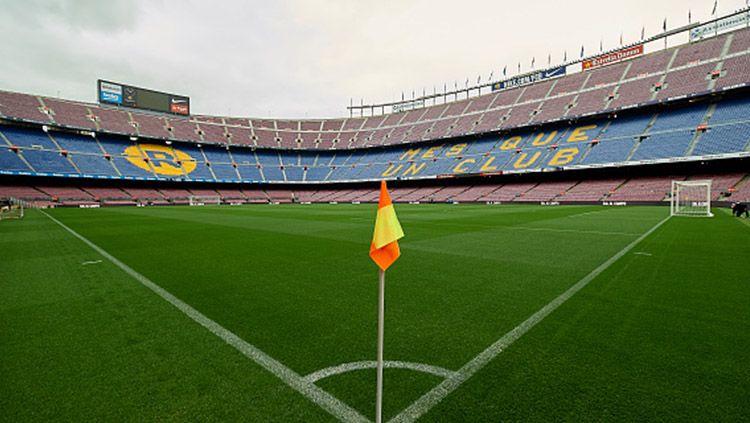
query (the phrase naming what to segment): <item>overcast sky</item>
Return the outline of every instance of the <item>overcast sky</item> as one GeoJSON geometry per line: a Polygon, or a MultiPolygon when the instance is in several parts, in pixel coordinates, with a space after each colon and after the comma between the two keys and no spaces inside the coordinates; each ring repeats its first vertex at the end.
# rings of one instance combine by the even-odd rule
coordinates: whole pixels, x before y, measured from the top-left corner
{"type": "MultiPolygon", "coordinates": [[[[552,0],[548,1],[432,0],[290,0],[268,1],[214,0],[3,0],[0,12],[0,89],[95,102],[97,78],[191,96],[192,113],[260,117],[328,117],[345,115],[349,101],[384,102],[400,98],[401,92],[426,91],[469,78],[475,83],[479,74],[485,82],[492,70],[496,80],[505,64],[512,75],[520,60],[527,71],[533,56],[538,67],[546,64],[548,52],[558,63],[566,49],[570,58],[578,56],[582,43],[588,52],[598,51],[602,39],[605,50],[617,46],[622,31],[626,44],[637,39],[644,24],[647,36],[660,32],[665,16],[671,29],[686,24],[691,9],[693,21],[708,21],[715,0],[552,0]]],[[[719,15],[744,7],[746,0],[719,0],[719,15]]]]}

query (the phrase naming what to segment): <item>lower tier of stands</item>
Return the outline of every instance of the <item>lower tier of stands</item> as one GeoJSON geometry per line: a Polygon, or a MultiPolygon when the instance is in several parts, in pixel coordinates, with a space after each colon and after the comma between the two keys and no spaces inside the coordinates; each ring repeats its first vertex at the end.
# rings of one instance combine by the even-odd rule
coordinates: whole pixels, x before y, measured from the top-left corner
{"type": "MultiPolygon", "coordinates": [[[[433,185],[414,187],[393,187],[391,195],[394,202],[444,203],[448,202],[471,203],[587,203],[617,202],[634,203],[656,203],[668,201],[671,182],[675,180],[712,180],[712,200],[717,201],[750,201],[750,174],[742,172],[713,174],[696,174],[689,176],[671,176],[573,180],[545,182],[522,182],[438,185],[436,180],[433,185]]],[[[191,196],[211,196],[220,198],[223,204],[326,203],[374,202],[378,199],[377,186],[366,188],[342,188],[308,187],[291,189],[278,187],[229,188],[224,185],[211,187],[188,187],[178,188],[111,186],[89,186],[85,184],[57,185],[25,183],[0,183],[0,198],[11,197],[27,200],[41,206],[121,206],[187,204],[191,196]]]]}

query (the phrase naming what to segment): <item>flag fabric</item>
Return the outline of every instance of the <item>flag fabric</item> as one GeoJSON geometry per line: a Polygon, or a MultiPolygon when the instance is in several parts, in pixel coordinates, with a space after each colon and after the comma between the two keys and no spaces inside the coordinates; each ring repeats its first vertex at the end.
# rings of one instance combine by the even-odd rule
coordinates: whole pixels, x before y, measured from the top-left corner
{"type": "Polygon", "coordinates": [[[580,57],[583,58],[584,56],[584,46],[582,45],[580,52],[580,57]]]}
{"type": "Polygon", "coordinates": [[[375,224],[374,232],[369,255],[381,270],[385,271],[400,255],[400,249],[397,240],[403,237],[404,234],[397,217],[389,195],[385,181],[381,181],[380,195],[375,224]]]}
{"type": "Polygon", "coordinates": [[[645,26],[642,27],[641,36],[641,40],[644,40],[645,36],[645,26]]]}
{"type": "Polygon", "coordinates": [[[503,76],[505,77],[507,74],[507,65],[505,65],[503,69],[503,76]]]}
{"type": "Polygon", "coordinates": [[[667,19],[665,18],[663,22],[663,30],[666,31],[667,29],[667,19]]]}
{"type": "Polygon", "coordinates": [[[688,23],[692,23],[692,17],[691,10],[689,10],[688,13],[688,23]]]}

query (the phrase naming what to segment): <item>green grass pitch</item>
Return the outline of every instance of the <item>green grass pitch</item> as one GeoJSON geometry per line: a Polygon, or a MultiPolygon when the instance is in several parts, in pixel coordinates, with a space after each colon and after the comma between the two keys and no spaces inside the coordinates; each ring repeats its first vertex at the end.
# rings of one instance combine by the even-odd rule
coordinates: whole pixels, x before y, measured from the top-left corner
{"type": "MultiPolygon", "coordinates": [[[[750,385],[750,225],[719,210],[713,218],[670,218],[517,340],[423,414],[420,421],[653,421],[737,421],[748,418],[750,385]]],[[[334,421],[334,416],[200,325],[36,209],[21,220],[0,223],[0,420],[9,421],[334,421]]],[[[376,205],[263,205],[254,206],[57,209],[48,213],[154,283],[302,377],[335,366],[376,358],[377,272],[368,255],[376,205]]],[[[667,217],[666,207],[395,205],[406,236],[401,242],[402,256],[386,274],[385,360],[419,363],[454,372],[667,217]]],[[[400,367],[385,370],[384,416],[393,419],[446,377],[400,367]]],[[[374,419],[375,369],[369,368],[334,374],[314,384],[367,418],[374,419]]]]}

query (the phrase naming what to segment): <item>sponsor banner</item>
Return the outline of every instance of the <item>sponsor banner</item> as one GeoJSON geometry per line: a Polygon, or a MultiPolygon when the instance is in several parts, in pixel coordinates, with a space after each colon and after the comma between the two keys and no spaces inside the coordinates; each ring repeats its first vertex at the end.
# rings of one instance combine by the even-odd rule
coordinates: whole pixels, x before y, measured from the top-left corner
{"type": "Polygon", "coordinates": [[[170,110],[172,113],[184,115],[189,115],[189,99],[185,97],[170,96],[170,110]]]}
{"type": "Polygon", "coordinates": [[[519,76],[495,83],[492,87],[493,91],[515,87],[529,84],[546,79],[562,76],[566,74],[566,66],[560,66],[560,67],[548,69],[519,76]]]}
{"type": "Polygon", "coordinates": [[[104,81],[100,81],[99,86],[99,100],[102,102],[118,104],[122,104],[122,86],[120,85],[104,81]]]}
{"type": "Polygon", "coordinates": [[[411,110],[418,108],[422,108],[426,106],[424,100],[415,100],[411,101],[392,105],[392,112],[395,113],[411,110]]]}
{"type": "Polygon", "coordinates": [[[127,106],[136,108],[138,105],[137,98],[137,92],[135,87],[125,86],[124,91],[123,103],[127,106]]]}
{"type": "Polygon", "coordinates": [[[635,46],[627,48],[603,55],[582,61],[582,70],[586,70],[606,65],[612,63],[624,60],[640,55],[644,53],[644,48],[643,43],[635,46]]]}
{"type": "Polygon", "coordinates": [[[724,32],[728,30],[744,26],[748,26],[750,23],[750,11],[724,18],[714,22],[699,26],[690,30],[689,37],[691,42],[711,37],[724,32]]]}

